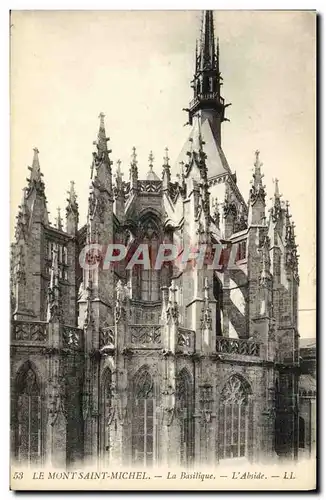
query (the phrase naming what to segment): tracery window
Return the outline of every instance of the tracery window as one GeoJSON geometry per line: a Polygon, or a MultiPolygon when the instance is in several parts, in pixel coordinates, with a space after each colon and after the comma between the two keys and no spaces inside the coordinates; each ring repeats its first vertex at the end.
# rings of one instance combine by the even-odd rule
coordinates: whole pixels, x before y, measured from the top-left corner
{"type": "Polygon", "coordinates": [[[101,447],[102,453],[103,465],[109,465],[110,447],[110,430],[112,411],[112,375],[110,369],[107,369],[103,377],[101,400],[102,405],[101,412],[102,416],[101,423],[101,447]]]}
{"type": "Polygon", "coordinates": [[[40,463],[41,457],[41,395],[39,386],[36,375],[32,368],[28,365],[25,370],[18,375],[16,386],[16,405],[15,452],[17,460],[25,464],[35,464],[40,463]]]}
{"type": "Polygon", "coordinates": [[[247,454],[249,406],[248,403],[248,392],[240,378],[236,376],[232,376],[222,390],[219,411],[219,459],[228,458],[242,457],[247,454]]]}
{"type": "Polygon", "coordinates": [[[140,290],[140,299],[146,301],[158,301],[160,298],[160,271],[154,269],[156,259],[159,247],[159,236],[150,221],[146,227],[142,243],[148,246],[150,262],[150,269],[144,269],[144,266],[140,266],[139,280],[140,290]]]}
{"type": "Polygon", "coordinates": [[[177,396],[179,413],[180,429],[180,461],[181,465],[189,465],[193,459],[194,432],[193,413],[193,394],[191,380],[185,369],[183,369],[180,373],[177,380],[177,396]]]}
{"type": "Polygon", "coordinates": [[[146,368],[139,371],[136,375],[133,386],[132,430],[132,452],[133,462],[147,466],[152,466],[155,460],[156,446],[156,426],[155,415],[156,409],[153,382],[152,377],[146,368]]]}

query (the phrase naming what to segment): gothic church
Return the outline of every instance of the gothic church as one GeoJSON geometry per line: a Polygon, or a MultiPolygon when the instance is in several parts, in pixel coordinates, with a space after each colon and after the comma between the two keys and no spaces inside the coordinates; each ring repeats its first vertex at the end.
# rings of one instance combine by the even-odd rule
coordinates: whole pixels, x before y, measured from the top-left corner
{"type": "Polygon", "coordinates": [[[212,11],[204,11],[196,58],[195,73],[192,83],[193,97],[187,109],[190,134],[174,166],[170,165],[167,149],[160,173],[154,171],[153,154],[149,155],[149,169],[146,178],[139,179],[136,148],[132,150],[128,182],[123,180],[119,164],[114,179],[103,114],[101,114],[95,151],[92,158],[91,183],[86,224],[80,228],[77,198],[72,181],[67,202],[65,222],[59,214],[55,225],[49,223],[44,183],[36,147],[27,185],[19,208],[11,259],[11,447],[13,459],[16,463],[66,467],[81,463],[96,463],[103,467],[114,465],[138,466],[222,464],[229,459],[261,462],[278,457],[296,459],[299,446],[299,409],[298,258],[289,205],[281,199],[277,181],[270,211],[266,205],[266,194],[259,152],[255,152],[252,184],[247,193],[242,194],[222,149],[222,128],[228,105],[222,97],[218,42],[215,38],[212,11]],[[101,262],[87,270],[80,266],[79,256],[86,244],[115,242],[130,246],[146,242],[154,251],[163,240],[182,247],[204,243],[210,245],[220,241],[236,247],[236,265],[216,270],[191,265],[182,271],[172,263],[158,270],[136,266],[129,271],[123,262],[104,270],[101,262]]]}

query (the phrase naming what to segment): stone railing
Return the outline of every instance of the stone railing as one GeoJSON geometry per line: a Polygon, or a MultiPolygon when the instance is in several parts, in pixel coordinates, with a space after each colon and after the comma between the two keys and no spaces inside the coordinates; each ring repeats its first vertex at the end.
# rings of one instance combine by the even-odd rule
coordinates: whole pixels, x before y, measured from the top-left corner
{"type": "Polygon", "coordinates": [[[115,327],[113,326],[108,326],[110,327],[105,327],[100,329],[100,348],[108,347],[110,348],[114,348],[115,344],[115,327]]]}
{"type": "Polygon", "coordinates": [[[223,106],[225,101],[224,98],[220,97],[217,92],[209,92],[205,93],[201,93],[196,96],[191,102],[190,104],[190,108],[191,108],[197,104],[197,103],[202,101],[203,100],[219,100],[219,103],[223,106]]]}
{"type": "Polygon", "coordinates": [[[146,345],[161,345],[161,325],[133,325],[129,325],[130,335],[131,344],[146,345]]]}
{"type": "Polygon", "coordinates": [[[151,180],[139,180],[137,186],[140,192],[143,193],[157,193],[161,192],[162,188],[162,181],[158,180],[157,181],[151,180]]]}
{"type": "Polygon", "coordinates": [[[24,342],[33,343],[46,343],[48,338],[48,330],[46,322],[36,321],[25,321],[17,320],[12,322],[12,341],[24,342]]]}
{"type": "Polygon", "coordinates": [[[83,330],[80,329],[76,327],[63,325],[61,331],[62,337],[61,335],[62,347],[75,350],[79,350],[83,348],[83,330]]]}
{"type": "Polygon", "coordinates": [[[178,329],[177,346],[178,350],[192,350],[194,349],[195,341],[195,332],[192,330],[181,327],[178,327],[178,329]]]}
{"type": "Polygon", "coordinates": [[[245,339],[238,339],[226,337],[217,337],[216,342],[216,348],[217,352],[221,353],[230,354],[244,355],[255,356],[260,356],[260,344],[257,342],[245,339]]]}

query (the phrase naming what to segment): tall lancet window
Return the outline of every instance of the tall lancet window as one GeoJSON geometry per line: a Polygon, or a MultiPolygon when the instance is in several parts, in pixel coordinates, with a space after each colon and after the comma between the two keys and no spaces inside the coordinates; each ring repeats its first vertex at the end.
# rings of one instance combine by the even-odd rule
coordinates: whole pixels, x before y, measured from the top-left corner
{"type": "Polygon", "coordinates": [[[15,451],[16,459],[24,464],[39,464],[41,460],[41,394],[39,385],[36,374],[29,363],[25,368],[17,375],[16,388],[15,415],[16,419],[15,432],[15,451]]]}
{"type": "Polygon", "coordinates": [[[223,317],[223,290],[222,285],[219,279],[214,272],[213,281],[213,293],[214,297],[216,300],[216,334],[217,336],[221,336],[223,331],[222,327],[223,317]]]}
{"type": "Polygon", "coordinates": [[[243,381],[238,376],[232,376],[224,387],[221,394],[219,410],[219,430],[218,435],[219,439],[218,446],[220,459],[242,457],[247,455],[248,449],[249,427],[249,392],[243,381]]]}
{"type": "Polygon", "coordinates": [[[191,464],[193,457],[194,431],[193,414],[193,398],[192,381],[186,369],[182,369],[177,379],[177,397],[179,410],[180,432],[180,463],[184,466],[191,464]]]}
{"type": "Polygon", "coordinates": [[[133,462],[146,466],[150,466],[154,464],[156,449],[156,429],[155,412],[156,412],[153,381],[152,377],[146,368],[142,368],[136,374],[133,385],[133,400],[132,423],[132,454],[133,462]]]}
{"type": "Polygon", "coordinates": [[[141,300],[153,302],[160,300],[160,277],[159,270],[155,270],[154,268],[159,246],[159,238],[158,233],[149,221],[145,229],[142,243],[148,246],[150,262],[150,269],[144,269],[144,266],[140,266],[139,280],[140,290],[140,296],[141,300]]]}
{"type": "Polygon", "coordinates": [[[101,426],[100,430],[101,442],[102,462],[104,466],[109,464],[110,450],[110,429],[112,413],[112,377],[111,372],[109,368],[107,368],[103,376],[102,380],[102,384],[101,391],[102,389],[101,400],[101,426]]]}

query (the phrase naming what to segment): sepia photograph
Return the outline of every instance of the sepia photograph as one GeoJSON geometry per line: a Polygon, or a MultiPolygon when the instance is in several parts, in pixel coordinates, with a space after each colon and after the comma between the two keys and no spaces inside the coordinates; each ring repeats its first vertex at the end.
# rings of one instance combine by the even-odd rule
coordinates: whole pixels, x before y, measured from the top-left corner
{"type": "Polygon", "coordinates": [[[13,10],[10,14],[10,486],[12,490],[316,490],[316,358],[316,11],[310,10],[106,10],[13,10]]]}

